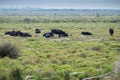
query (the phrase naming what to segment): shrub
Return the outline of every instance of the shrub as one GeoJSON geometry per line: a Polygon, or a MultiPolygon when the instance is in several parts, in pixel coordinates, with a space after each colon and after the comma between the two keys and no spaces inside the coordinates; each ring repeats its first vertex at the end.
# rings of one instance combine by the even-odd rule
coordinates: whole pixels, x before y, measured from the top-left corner
{"type": "Polygon", "coordinates": [[[7,80],[7,76],[6,75],[2,75],[2,77],[0,74],[0,80],[7,80]]]}
{"type": "Polygon", "coordinates": [[[31,21],[29,18],[25,18],[23,21],[23,22],[28,23],[32,22],[31,21]]]}
{"type": "Polygon", "coordinates": [[[23,80],[23,77],[20,69],[19,68],[15,68],[10,70],[8,69],[4,70],[0,70],[2,73],[0,73],[0,80],[23,80]]]}
{"type": "Polygon", "coordinates": [[[95,46],[91,48],[92,50],[97,51],[101,51],[102,47],[103,46],[95,46]]]}
{"type": "Polygon", "coordinates": [[[22,75],[20,69],[16,68],[17,69],[14,69],[11,71],[10,76],[11,80],[23,80],[22,75]]]}
{"type": "Polygon", "coordinates": [[[81,52],[80,57],[86,58],[87,57],[87,53],[82,53],[81,52]]]}
{"type": "Polygon", "coordinates": [[[34,73],[35,79],[36,80],[42,80],[44,78],[40,75],[42,74],[37,73],[35,75],[34,73]]]}
{"type": "Polygon", "coordinates": [[[100,17],[100,14],[98,13],[96,13],[96,17],[100,17]]]}
{"type": "Polygon", "coordinates": [[[64,76],[64,80],[70,80],[70,72],[69,71],[65,71],[64,76]]]}
{"type": "Polygon", "coordinates": [[[0,44],[0,58],[7,57],[14,59],[20,56],[20,52],[18,48],[16,48],[18,47],[13,44],[9,42],[5,42],[5,43],[0,44]]]}

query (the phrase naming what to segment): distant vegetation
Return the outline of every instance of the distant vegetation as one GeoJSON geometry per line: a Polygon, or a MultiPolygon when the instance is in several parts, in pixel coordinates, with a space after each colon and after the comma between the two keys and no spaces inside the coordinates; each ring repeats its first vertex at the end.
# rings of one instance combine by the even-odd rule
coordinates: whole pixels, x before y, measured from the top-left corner
{"type": "Polygon", "coordinates": [[[46,9],[32,8],[20,8],[16,9],[18,8],[14,9],[10,8],[6,9],[4,8],[0,8],[0,15],[3,15],[1,16],[6,15],[13,16],[17,15],[22,16],[29,16],[27,15],[31,16],[33,15],[36,16],[42,16],[47,15],[51,15],[55,16],[53,15],[58,16],[81,16],[86,15],[84,16],[88,15],[86,16],[92,16],[97,14],[95,13],[98,13],[102,16],[109,16],[107,15],[112,16],[112,15],[116,16],[120,15],[120,10],[116,9],[46,9]]]}

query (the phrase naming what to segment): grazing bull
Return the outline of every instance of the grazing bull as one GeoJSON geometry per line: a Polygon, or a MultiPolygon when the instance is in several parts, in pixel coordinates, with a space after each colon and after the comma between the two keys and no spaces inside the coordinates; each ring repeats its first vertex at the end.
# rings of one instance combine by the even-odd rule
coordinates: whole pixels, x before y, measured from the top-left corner
{"type": "Polygon", "coordinates": [[[51,32],[47,32],[49,33],[45,33],[42,35],[46,38],[49,38],[54,36],[55,35],[51,32]]]}
{"type": "Polygon", "coordinates": [[[112,36],[114,33],[114,29],[110,28],[109,30],[109,34],[112,36]]]}
{"type": "Polygon", "coordinates": [[[41,30],[37,28],[35,30],[36,35],[37,34],[41,33],[41,30]]]}
{"type": "Polygon", "coordinates": [[[68,35],[68,34],[61,30],[57,29],[52,29],[51,32],[58,35],[60,37],[67,37],[68,35]]]}
{"type": "Polygon", "coordinates": [[[81,32],[81,34],[86,35],[92,35],[92,33],[88,32],[81,32]]]}

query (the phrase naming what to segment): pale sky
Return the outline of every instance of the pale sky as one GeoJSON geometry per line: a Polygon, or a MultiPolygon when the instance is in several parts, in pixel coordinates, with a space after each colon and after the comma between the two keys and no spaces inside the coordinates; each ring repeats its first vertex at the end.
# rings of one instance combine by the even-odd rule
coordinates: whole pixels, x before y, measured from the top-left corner
{"type": "Polygon", "coordinates": [[[56,9],[54,8],[61,9],[65,8],[68,9],[120,9],[120,0],[0,0],[0,8],[19,8],[28,7],[37,8],[50,9],[52,8],[56,9]]]}

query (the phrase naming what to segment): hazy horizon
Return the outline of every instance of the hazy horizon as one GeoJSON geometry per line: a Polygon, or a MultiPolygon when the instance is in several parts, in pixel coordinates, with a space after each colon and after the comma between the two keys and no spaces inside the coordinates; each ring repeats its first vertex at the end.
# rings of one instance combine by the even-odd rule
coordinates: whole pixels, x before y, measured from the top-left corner
{"type": "Polygon", "coordinates": [[[35,8],[50,9],[120,9],[120,0],[0,0],[0,8],[35,8]]]}

